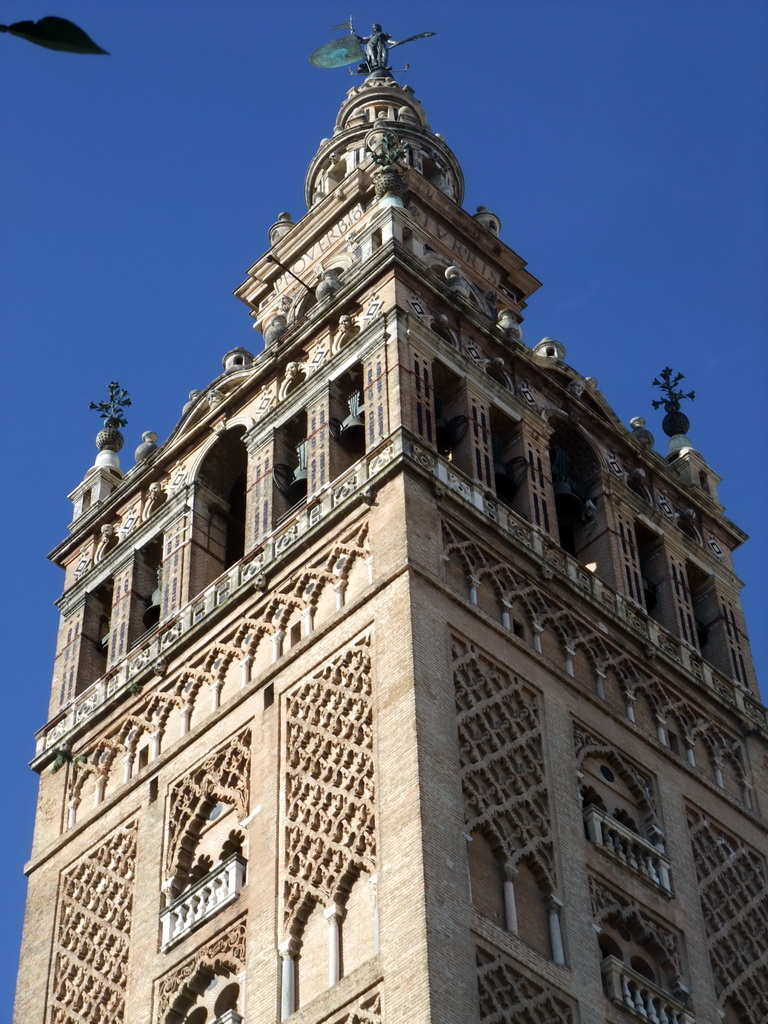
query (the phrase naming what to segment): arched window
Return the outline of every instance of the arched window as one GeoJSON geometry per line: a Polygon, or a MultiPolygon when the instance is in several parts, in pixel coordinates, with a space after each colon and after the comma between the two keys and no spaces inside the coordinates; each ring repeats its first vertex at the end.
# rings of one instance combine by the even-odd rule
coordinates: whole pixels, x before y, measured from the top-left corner
{"type": "Polygon", "coordinates": [[[236,427],[221,434],[203,460],[196,478],[194,501],[192,570],[192,594],[198,593],[243,556],[245,548],[245,526],[247,454],[241,439],[245,428],[236,427]]]}

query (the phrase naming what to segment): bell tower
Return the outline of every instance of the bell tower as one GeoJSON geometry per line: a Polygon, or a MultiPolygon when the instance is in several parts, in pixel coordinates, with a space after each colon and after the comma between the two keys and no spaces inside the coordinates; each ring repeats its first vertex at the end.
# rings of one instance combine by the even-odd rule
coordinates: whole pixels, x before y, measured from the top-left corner
{"type": "Polygon", "coordinates": [[[722,514],[715,473],[691,439],[674,370],[659,377],[669,444],[660,452],[642,417],[625,426],[556,340],[524,341],[524,310],[540,283],[503,239],[500,221],[488,208],[465,212],[462,168],[412,92],[390,75],[384,63],[350,91],[307,172],[305,216],[278,215],[268,246],[236,291],[261,337],[254,353],[234,347],[209,387],[191,395],[170,438],[145,433],[131,469],[119,464],[128,395],[111,384],[95,464],[72,493],[74,521],[51,557],[66,572],[49,719],[35,738],[40,790],[15,1024],[265,1024],[504,1024],[759,1023],[768,1017],[766,712],[759,701],[731,556],[745,535],[722,514]]]}

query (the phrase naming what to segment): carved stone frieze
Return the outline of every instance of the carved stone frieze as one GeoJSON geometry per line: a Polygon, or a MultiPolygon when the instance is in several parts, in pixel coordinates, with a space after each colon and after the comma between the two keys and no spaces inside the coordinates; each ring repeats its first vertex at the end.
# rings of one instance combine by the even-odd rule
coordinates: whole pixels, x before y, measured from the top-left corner
{"type": "Polygon", "coordinates": [[[242,918],[224,932],[217,936],[186,959],[175,969],[157,983],[155,997],[156,1010],[155,1019],[156,1024],[165,1024],[169,1011],[178,1003],[183,1014],[199,991],[212,976],[230,977],[241,973],[246,968],[246,920],[242,918]]]}
{"type": "Polygon", "coordinates": [[[248,813],[250,774],[250,730],[245,730],[209,755],[171,788],[169,800],[168,827],[165,861],[166,878],[170,879],[181,869],[187,866],[180,863],[185,855],[185,841],[197,823],[201,824],[200,814],[211,801],[219,800],[234,806],[238,819],[244,819],[248,813]]]}
{"type": "Polygon", "coordinates": [[[712,969],[721,1006],[731,1005],[746,1024],[760,1024],[768,1019],[768,946],[765,941],[768,930],[768,882],[764,857],[711,821],[699,810],[688,807],[687,818],[712,969]]]}
{"type": "Polygon", "coordinates": [[[470,833],[478,828],[504,853],[509,864],[513,865],[524,859],[534,863],[543,875],[550,890],[555,888],[553,845],[537,695],[521,684],[517,677],[501,669],[479,654],[472,645],[454,637],[452,648],[461,764],[461,778],[465,804],[465,830],[470,833]]]}
{"type": "Polygon", "coordinates": [[[518,972],[512,962],[499,952],[478,946],[476,952],[477,976],[481,1024],[506,1024],[513,1021],[523,1021],[527,1024],[573,1024],[574,1018],[572,1007],[568,1003],[553,992],[551,986],[543,987],[518,972]]]}
{"type": "Polygon", "coordinates": [[[286,789],[285,802],[284,924],[288,933],[298,915],[319,900],[325,905],[334,900],[341,886],[349,882],[354,873],[375,871],[376,847],[370,640],[365,635],[290,694],[284,704],[286,789]]]}
{"type": "Polygon", "coordinates": [[[52,972],[48,1021],[52,1024],[120,1024],[125,1020],[125,994],[132,913],[137,834],[136,821],[120,826],[99,846],[83,857],[62,876],[57,937],[52,972]]]}

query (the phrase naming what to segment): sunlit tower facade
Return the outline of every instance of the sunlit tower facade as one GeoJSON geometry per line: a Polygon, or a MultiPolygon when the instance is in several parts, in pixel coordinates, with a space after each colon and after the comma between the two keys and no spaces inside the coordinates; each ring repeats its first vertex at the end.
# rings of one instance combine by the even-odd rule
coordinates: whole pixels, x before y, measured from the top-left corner
{"type": "Polygon", "coordinates": [[[284,213],[269,230],[269,247],[236,291],[264,339],[258,356],[238,347],[224,355],[222,373],[188,402],[167,441],[145,433],[132,469],[120,469],[122,394],[110,391],[95,464],[72,493],[74,521],[51,557],[66,571],[49,719],[39,733],[33,766],[41,778],[15,1024],[263,1024],[290,1019],[299,1024],[630,1024],[763,1024],[768,1017],[766,711],[759,702],[731,554],[746,538],[722,513],[717,475],[689,440],[674,376],[662,379],[668,440],[659,452],[642,418],[622,425],[596,385],[567,362],[564,346],[549,337],[531,347],[522,339],[523,310],[539,283],[502,239],[499,219],[485,208],[464,211],[462,168],[408,87],[379,72],[351,89],[306,175],[307,213],[295,223],[284,213]]]}

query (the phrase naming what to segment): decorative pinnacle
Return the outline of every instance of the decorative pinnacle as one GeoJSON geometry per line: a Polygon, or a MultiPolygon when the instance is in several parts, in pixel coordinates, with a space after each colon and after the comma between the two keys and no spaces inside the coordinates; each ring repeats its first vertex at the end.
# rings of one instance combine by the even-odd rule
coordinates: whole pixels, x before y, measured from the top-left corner
{"type": "Polygon", "coordinates": [[[666,367],[661,372],[652,382],[653,386],[658,387],[664,396],[662,399],[652,401],[653,408],[657,409],[663,406],[667,413],[679,411],[681,401],[686,399],[695,400],[695,392],[684,393],[676,387],[681,380],[685,379],[683,373],[678,373],[673,376],[674,371],[670,367],[666,367]]]}
{"type": "Polygon", "coordinates": [[[132,403],[128,392],[120,386],[118,382],[111,382],[108,386],[108,400],[98,403],[90,402],[89,409],[97,410],[104,421],[104,428],[116,428],[125,427],[128,421],[123,414],[125,408],[129,407],[132,403]]]}

